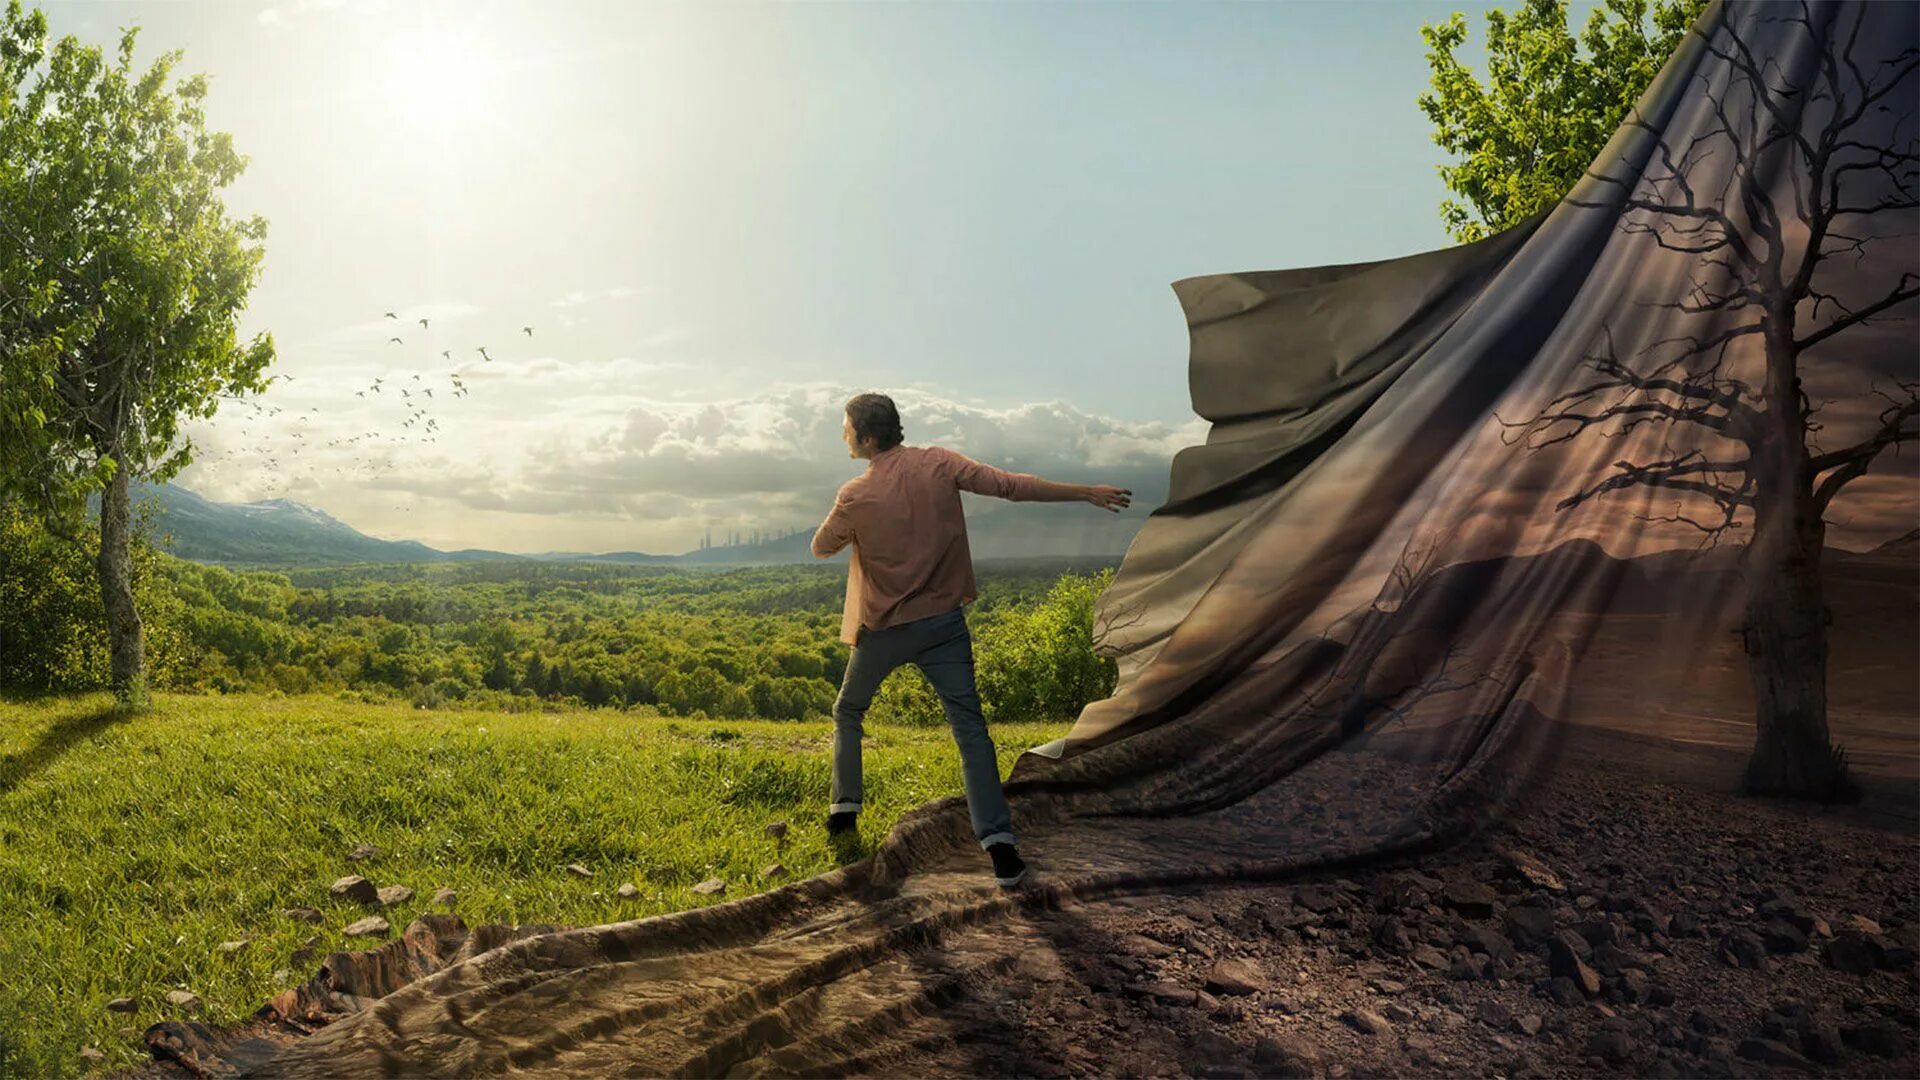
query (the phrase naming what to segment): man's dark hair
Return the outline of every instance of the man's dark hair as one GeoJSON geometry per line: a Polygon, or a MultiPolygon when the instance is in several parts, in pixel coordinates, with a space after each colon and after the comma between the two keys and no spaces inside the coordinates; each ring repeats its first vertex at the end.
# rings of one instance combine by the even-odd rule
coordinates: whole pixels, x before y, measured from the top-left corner
{"type": "Polygon", "coordinates": [[[886,450],[902,443],[903,434],[897,409],[892,399],[884,394],[864,393],[851,398],[844,407],[857,438],[873,438],[877,452],[886,450]]]}

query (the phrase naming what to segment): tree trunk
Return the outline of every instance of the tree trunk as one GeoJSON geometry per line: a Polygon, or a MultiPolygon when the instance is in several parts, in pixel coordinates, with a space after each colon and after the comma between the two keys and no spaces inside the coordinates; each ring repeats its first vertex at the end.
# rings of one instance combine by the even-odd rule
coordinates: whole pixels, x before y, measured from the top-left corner
{"type": "Polygon", "coordinates": [[[147,694],[142,622],[133,595],[130,537],[129,477],[125,464],[117,460],[115,472],[102,494],[100,518],[100,549],[96,563],[109,643],[111,688],[117,700],[126,705],[144,705],[147,694]]]}
{"type": "Polygon", "coordinates": [[[1753,547],[1747,554],[1747,609],[1741,634],[1747,653],[1747,674],[1753,683],[1755,735],[1744,788],[1756,795],[1817,799],[1851,799],[1856,790],[1826,731],[1826,632],[1828,609],[1820,581],[1820,551],[1826,542],[1826,525],[1812,506],[1811,483],[1788,466],[1788,482],[1757,506],[1753,547]]]}
{"type": "Polygon", "coordinates": [[[1744,775],[1744,788],[1751,793],[1831,800],[1853,797],[1856,793],[1843,761],[1829,741],[1826,698],[1829,611],[1824,603],[1821,569],[1825,522],[1814,504],[1811,464],[1806,454],[1797,374],[1784,333],[1769,333],[1768,413],[1774,429],[1755,455],[1759,490],[1756,494],[1753,537],[1747,560],[1747,599],[1742,633],[1756,709],[1756,741],[1744,775]]]}

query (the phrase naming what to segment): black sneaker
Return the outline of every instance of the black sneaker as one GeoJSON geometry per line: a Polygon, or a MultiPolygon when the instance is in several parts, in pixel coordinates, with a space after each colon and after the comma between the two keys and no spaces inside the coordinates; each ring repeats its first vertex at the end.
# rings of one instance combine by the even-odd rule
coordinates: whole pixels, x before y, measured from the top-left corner
{"type": "Polygon", "coordinates": [[[857,812],[851,810],[829,814],[825,822],[827,834],[831,836],[854,831],[856,827],[857,812]]]}
{"type": "Polygon", "coordinates": [[[997,884],[1003,888],[1012,888],[1020,884],[1027,876],[1027,866],[1020,857],[1014,844],[1007,842],[993,844],[987,849],[992,861],[997,884]]]}

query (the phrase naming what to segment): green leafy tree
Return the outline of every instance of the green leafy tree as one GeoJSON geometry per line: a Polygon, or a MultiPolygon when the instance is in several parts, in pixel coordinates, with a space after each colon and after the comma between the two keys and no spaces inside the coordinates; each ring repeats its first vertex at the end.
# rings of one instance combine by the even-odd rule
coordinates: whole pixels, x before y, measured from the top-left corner
{"type": "Polygon", "coordinates": [[[116,67],[69,35],[48,47],[45,16],[10,0],[0,27],[0,359],[0,497],[30,506],[55,534],[81,545],[87,496],[99,492],[101,507],[94,562],[107,628],[112,689],[124,703],[143,700],[147,683],[143,628],[133,586],[129,492],[132,478],[166,480],[191,461],[192,443],[179,431],[182,420],[212,415],[223,395],[260,390],[274,351],[270,335],[238,344],[234,323],[258,272],[265,219],[231,222],[216,192],[241,175],[246,163],[225,133],[207,133],[200,104],[209,86],[203,74],[166,87],[180,51],[165,53],[142,75],[130,69],[138,26],[122,31],[116,67]]]}
{"type": "MultiPolygon", "coordinates": [[[[35,517],[14,506],[0,504],[0,687],[38,692],[92,690],[108,685],[106,633],[100,595],[83,550],[50,534],[35,517]]],[[[162,579],[165,557],[146,540],[151,527],[143,520],[134,531],[130,562],[132,586],[141,609],[147,612],[155,684],[178,688],[193,684],[205,650],[191,632],[194,614],[162,579]]]]}
{"type": "Polygon", "coordinates": [[[1653,8],[1651,33],[1646,26],[1647,0],[1608,0],[1593,12],[1580,39],[1570,31],[1564,0],[1528,0],[1512,15],[1497,9],[1487,12],[1487,67],[1491,83],[1484,86],[1454,53],[1467,39],[1467,18],[1457,11],[1443,23],[1421,25],[1432,70],[1432,88],[1416,101],[1436,126],[1434,142],[1461,159],[1438,170],[1447,187],[1464,201],[1442,200],[1440,210],[1450,236],[1463,244],[1496,233],[1561,200],[1595,159],[1705,7],[1708,0],[1660,0],[1653,8]]]}

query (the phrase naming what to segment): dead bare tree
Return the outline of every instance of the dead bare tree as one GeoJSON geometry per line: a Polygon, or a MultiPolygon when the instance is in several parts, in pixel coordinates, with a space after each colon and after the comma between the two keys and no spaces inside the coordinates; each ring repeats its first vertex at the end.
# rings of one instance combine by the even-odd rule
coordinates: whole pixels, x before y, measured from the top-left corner
{"type": "Polygon", "coordinates": [[[1456,608],[1444,600],[1430,609],[1424,601],[1443,566],[1437,560],[1459,528],[1459,521],[1424,544],[1412,540],[1402,549],[1375,599],[1365,608],[1327,628],[1321,635],[1322,643],[1331,644],[1340,624],[1357,619],[1338,659],[1300,698],[1301,713],[1338,725],[1344,739],[1364,734],[1371,719],[1375,730],[1395,723],[1404,724],[1410,710],[1426,699],[1479,686],[1494,676],[1490,671],[1463,678],[1454,668],[1464,654],[1460,637],[1445,620],[1446,613],[1456,608]]]}
{"type": "Polygon", "coordinates": [[[1586,175],[1623,189],[1623,200],[1568,202],[1622,212],[1622,232],[1645,235],[1662,249],[1695,256],[1688,294],[1678,302],[1650,305],[1696,318],[1711,330],[1657,341],[1622,359],[1607,325],[1600,348],[1583,359],[1598,377],[1553,399],[1537,416],[1501,424],[1546,436],[1534,449],[1596,431],[1615,438],[1642,424],[1663,423],[1693,448],[1676,453],[1669,438],[1655,461],[1614,461],[1611,473],[1558,502],[1563,510],[1608,493],[1649,486],[1675,493],[1675,513],[1655,519],[1700,528],[1709,544],[1731,529],[1748,529],[1746,597],[1741,632],[1755,697],[1756,739],[1744,779],[1750,792],[1832,799],[1854,795],[1843,753],[1830,743],[1826,709],[1827,609],[1819,570],[1828,505],[1888,447],[1920,437],[1920,382],[1897,379],[1874,429],[1849,447],[1823,452],[1817,445],[1813,406],[1801,385],[1801,358],[1812,348],[1920,296],[1920,265],[1909,233],[1894,232],[1889,217],[1915,212],[1920,140],[1913,132],[1914,76],[1920,55],[1907,36],[1870,33],[1861,36],[1875,4],[1813,8],[1803,1],[1796,12],[1761,19],[1782,24],[1789,41],[1761,59],[1733,26],[1724,3],[1706,32],[1690,31],[1729,72],[1724,88],[1699,74],[1716,122],[1678,147],[1636,114],[1626,122],[1658,138],[1657,162],[1638,178],[1586,175]],[[1694,189],[1695,168],[1722,147],[1732,153],[1732,166],[1718,192],[1694,189]],[[1756,338],[1762,345],[1764,373],[1746,380],[1731,348],[1756,338]],[[1887,242],[1905,244],[1893,274],[1857,270],[1887,242]],[[1794,85],[1776,56],[1807,56],[1813,71],[1794,85]],[[1837,286],[1848,253],[1857,280],[1837,286]],[[1687,504],[1713,506],[1713,515],[1682,512],[1687,504]]]}

